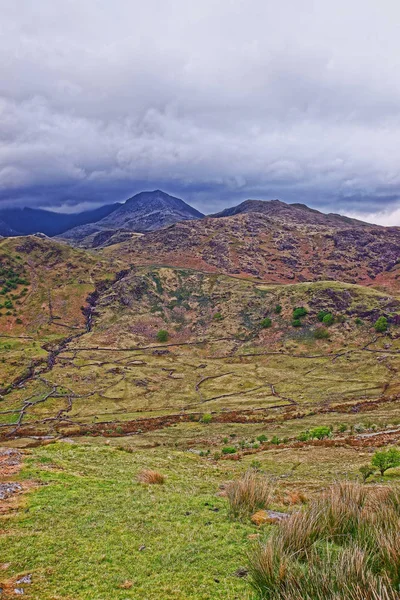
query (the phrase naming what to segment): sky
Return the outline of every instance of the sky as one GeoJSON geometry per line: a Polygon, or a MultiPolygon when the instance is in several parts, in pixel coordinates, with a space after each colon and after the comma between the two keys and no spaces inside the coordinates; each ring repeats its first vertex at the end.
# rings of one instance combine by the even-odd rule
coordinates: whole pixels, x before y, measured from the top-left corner
{"type": "Polygon", "coordinates": [[[117,0],[0,0],[0,206],[33,206],[66,212],[81,210],[125,199],[140,191],[160,188],[185,200],[208,214],[250,198],[302,202],[326,212],[339,212],[380,224],[400,226],[400,2],[396,0],[117,0]]]}

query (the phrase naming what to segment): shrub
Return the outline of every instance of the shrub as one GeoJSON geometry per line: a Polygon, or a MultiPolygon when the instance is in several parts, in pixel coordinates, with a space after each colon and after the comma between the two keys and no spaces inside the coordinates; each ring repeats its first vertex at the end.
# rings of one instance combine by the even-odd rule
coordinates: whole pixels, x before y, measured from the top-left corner
{"type": "Polygon", "coordinates": [[[314,332],[314,338],[317,339],[327,339],[331,336],[330,335],[326,328],[322,327],[318,327],[314,332]]]}
{"type": "Polygon", "coordinates": [[[343,433],[347,431],[348,428],[346,424],[339,424],[337,429],[339,433],[343,433]]]}
{"type": "Polygon", "coordinates": [[[275,435],[271,440],[271,443],[277,445],[281,443],[281,441],[279,437],[275,435]]]}
{"type": "Polygon", "coordinates": [[[359,326],[364,324],[363,323],[363,322],[361,318],[357,317],[355,320],[355,324],[359,326]]]}
{"type": "Polygon", "coordinates": [[[163,484],[165,481],[165,476],[157,471],[149,469],[143,469],[138,475],[138,481],[143,484],[163,484]]]}
{"type": "Polygon", "coordinates": [[[210,423],[212,420],[212,415],[207,413],[205,415],[204,413],[200,419],[200,422],[206,424],[210,423]]]}
{"type": "Polygon", "coordinates": [[[253,470],[249,470],[240,479],[230,482],[226,488],[226,495],[229,503],[230,513],[231,517],[236,518],[243,519],[250,516],[258,510],[267,508],[272,499],[272,489],[269,480],[264,476],[259,474],[253,470]]]}
{"type": "Polygon", "coordinates": [[[292,322],[292,326],[295,327],[301,327],[302,324],[301,323],[300,319],[293,319],[292,322]]]}
{"type": "Polygon", "coordinates": [[[400,451],[396,448],[388,448],[390,449],[375,452],[372,458],[371,465],[378,468],[382,476],[388,469],[400,466],[400,451]]]}
{"type": "Polygon", "coordinates": [[[374,325],[375,329],[378,333],[383,333],[387,331],[388,327],[388,322],[386,317],[382,316],[378,318],[374,325]]]}
{"type": "Polygon", "coordinates": [[[270,318],[266,317],[260,323],[261,328],[267,328],[271,327],[272,321],[270,318]]]}
{"type": "Polygon", "coordinates": [[[330,436],[331,435],[331,431],[329,427],[323,426],[319,426],[310,430],[310,436],[311,438],[315,438],[320,440],[330,436]]]}
{"type": "Polygon", "coordinates": [[[251,466],[250,464],[252,470],[259,471],[261,468],[261,462],[255,459],[253,461],[252,459],[251,466]]]}
{"type": "Polygon", "coordinates": [[[331,326],[334,322],[334,317],[331,313],[327,313],[323,318],[322,323],[327,326],[331,326]]]}
{"type": "Polygon", "coordinates": [[[258,436],[257,437],[256,439],[260,442],[263,443],[268,441],[268,439],[266,435],[264,434],[262,434],[258,436]]]}
{"type": "Polygon", "coordinates": [[[162,330],[159,330],[156,337],[158,342],[163,343],[169,340],[169,334],[166,330],[160,329],[162,330]]]}
{"type": "Polygon", "coordinates": [[[305,432],[300,433],[297,438],[298,441],[305,442],[309,440],[311,436],[309,431],[305,431],[305,432]]]}
{"type": "Polygon", "coordinates": [[[326,314],[328,314],[327,312],[322,310],[318,312],[317,317],[318,321],[322,322],[326,314]]]}
{"type": "Polygon", "coordinates": [[[308,314],[307,310],[303,307],[297,307],[293,309],[293,319],[296,320],[307,315],[308,314]]]}
{"type": "Polygon", "coordinates": [[[222,313],[218,312],[213,315],[213,320],[218,321],[222,321],[223,319],[222,313]]]}
{"type": "Polygon", "coordinates": [[[364,482],[374,473],[374,469],[369,465],[364,465],[366,466],[361,466],[359,469],[360,475],[361,473],[362,481],[364,482]]]}
{"type": "Polygon", "coordinates": [[[282,306],[279,304],[278,303],[275,307],[274,311],[276,314],[280,314],[282,311],[282,306]]]}
{"type": "Polygon", "coordinates": [[[227,454],[233,454],[237,452],[237,449],[234,447],[230,446],[226,446],[222,448],[222,453],[226,455],[227,454]]]}

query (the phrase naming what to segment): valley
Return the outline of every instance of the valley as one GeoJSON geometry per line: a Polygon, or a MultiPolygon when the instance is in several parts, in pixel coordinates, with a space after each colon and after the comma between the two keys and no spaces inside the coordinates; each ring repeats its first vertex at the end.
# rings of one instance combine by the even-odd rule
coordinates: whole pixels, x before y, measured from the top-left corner
{"type": "MultiPolygon", "coordinates": [[[[29,487],[8,498],[0,544],[2,555],[9,555],[4,572],[5,598],[13,598],[20,574],[32,573],[32,583],[23,586],[26,597],[49,599],[163,598],[225,599],[254,598],[247,571],[247,556],[254,544],[268,536],[271,526],[257,527],[249,520],[231,520],[223,486],[251,469],[263,474],[275,482],[274,508],[290,512],[299,508],[283,500],[293,491],[311,499],[339,478],[354,481],[377,449],[397,444],[400,439],[400,348],[399,229],[379,227],[274,201],[261,206],[240,206],[230,213],[184,221],[144,233],[128,232],[124,240],[93,247],[42,236],[11,237],[0,240],[3,294],[0,323],[0,446],[7,451],[23,453],[21,475],[5,475],[3,481],[29,482],[29,487]],[[155,469],[167,476],[164,485],[146,487],[136,481],[141,469],[155,469]],[[33,543],[23,550],[26,533],[33,535],[33,543]],[[322,427],[324,434],[312,433],[322,427]]],[[[370,486],[396,481],[399,472],[391,468],[384,477],[371,472],[370,486]]]]}

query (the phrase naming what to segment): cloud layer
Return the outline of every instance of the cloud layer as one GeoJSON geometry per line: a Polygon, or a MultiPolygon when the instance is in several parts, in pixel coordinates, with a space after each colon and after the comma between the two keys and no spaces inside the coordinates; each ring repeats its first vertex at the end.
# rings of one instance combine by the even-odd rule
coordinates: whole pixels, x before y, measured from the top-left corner
{"type": "Polygon", "coordinates": [[[39,0],[0,1],[0,206],[7,204],[58,207],[63,210],[125,199],[137,191],[159,187],[184,198],[208,213],[250,197],[299,201],[327,211],[350,213],[380,223],[400,225],[400,171],[398,146],[400,137],[399,4],[396,0],[339,0],[335,2],[308,0],[204,0],[195,3],[184,0],[84,0],[39,0]]]}

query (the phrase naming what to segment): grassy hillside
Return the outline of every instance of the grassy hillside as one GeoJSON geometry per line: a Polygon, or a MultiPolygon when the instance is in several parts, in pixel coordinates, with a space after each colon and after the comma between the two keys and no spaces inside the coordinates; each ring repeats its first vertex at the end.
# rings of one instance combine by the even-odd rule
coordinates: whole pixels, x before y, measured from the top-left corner
{"type": "MultiPolygon", "coordinates": [[[[370,464],[376,449],[396,445],[400,439],[400,301],[391,286],[368,287],[341,281],[275,282],[185,268],[133,264],[128,257],[107,249],[95,254],[49,240],[32,237],[0,241],[3,297],[14,305],[0,315],[0,440],[0,463],[4,468],[0,490],[5,495],[0,540],[1,555],[5,557],[0,579],[6,598],[18,595],[14,590],[22,588],[27,599],[101,600],[105,598],[256,599],[262,597],[250,587],[249,557],[255,545],[268,539],[276,525],[257,527],[248,514],[240,520],[233,518],[226,495],[227,484],[250,469],[268,479],[273,492],[267,508],[290,513],[315,499],[335,479],[360,479],[359,468],[370,464]],[[155,469],[167,478],[161,485],[145,485],[138,480],[143,469],[155,469]],[[385,328],[376,330],[376,321],[384,316],[385,328]],[[9,482],[22,486],[8,495],[9,482]],[[30,583],[17,583],[26,575],[31,575],[30,583]]],[[[375,469],[366,485],[372,488],[396,482],[399,470],[389,469],[382,478],[375,469]]]]}

